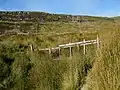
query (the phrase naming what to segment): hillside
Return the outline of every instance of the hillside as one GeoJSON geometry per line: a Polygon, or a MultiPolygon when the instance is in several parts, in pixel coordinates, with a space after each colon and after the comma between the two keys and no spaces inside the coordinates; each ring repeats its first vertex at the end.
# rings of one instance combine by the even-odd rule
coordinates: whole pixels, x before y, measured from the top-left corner
{"type": "Polygon", "coordinates": [[[29,12],[25,11],[27,12],[23,11],[10,12],[6,11],[1,11],[0,14],[0,19],[4,21],[21,21],[36,22],[36,20],[39,20],[40,23],[40,21],[43,22],[41,21],[48,22],[56,21],[61,22],[59,21],[64,22],[71,22],[69,21],[84,22],[90,21],[93,22],[91,21],[104,20],[111,20],[110,18],[104,17],[87,16],[79,15],[72,15],[58,14],[53,14],[42,12],[31,12],[27,11],[29,12]]]}
{"type": "MultiPolygon", "coordinates": [[[[119,24],[120,21],[117,19],[104,17],[100,17],[75,15],[52,14],[41,12],[23,12],[25,11],[17,12],[9,12],[0,12],[0,53],[0,90],[120,90],[120,74],[119,76],[120,68],[120,43],[119,39],[120,35],[119,24]],[[50,49],[65,44],[70,44],[76,42],[80,42],[83,41],[83,45],[78,44],[74,47],[62,48],[55,50],[50,49]],[[92,44],[85,46],[86,43],[84,41],[88,41],[90,40],[95,40],[98,44],[92,44]],[[41,49],[49,48],[49,50],[41,50],[41,49]],[[71,55],[69,54],[71,50],[71,55]],[[99,40],[99,42],[96,41],[99,40]]],[[[91,41],[87,43],[92,43],[91,41]]]]}
{"type": "Polygon", "coordinates": [[[76,23],[80,24],[83,23],[94,23],[107,21],[114,22],[114,19],[109,18],[105,17],[101,17],[87,16],[73,15],[75,16],[70,15],[58,14],[52,14],[41,12],[27,12],[23,11],[17,12],[18,11],[14,12],[7,12],[7,11],[5,12],[1,11],[0,14],[0,32],[1,34],[9,32],[19,33],[22,32],[26,33],[28,32],[32,33],[36,33],[44,31],[44,32],[50,30],[54,31],[56,29],[62,25],[63,28],[60,29],[60,30],[64,28],[66,28],[69,23],[73,23],[71,25],[73,26],[78,24],[73,24],[76,23]],[[53,27],[55,28],[51,28],[51,26],[53,27]],[[63,24],[66,23],[65,25],[63,24]]]}

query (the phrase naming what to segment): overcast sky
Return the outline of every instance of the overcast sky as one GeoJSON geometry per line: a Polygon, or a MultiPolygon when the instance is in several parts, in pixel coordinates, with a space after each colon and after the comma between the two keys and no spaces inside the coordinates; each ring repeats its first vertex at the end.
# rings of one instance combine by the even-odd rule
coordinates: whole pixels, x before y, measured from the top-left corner
{"type": "Polygon", "coordinates": [[[0,0],[0,10],[16,10],[14,11],[18,10],[35,11],[40,11],[54,13],[68,14],[72,14],[77,15],[75,14],[84,15],[105,16],[116,16],[120,15],[120,0],[0,0]]]}

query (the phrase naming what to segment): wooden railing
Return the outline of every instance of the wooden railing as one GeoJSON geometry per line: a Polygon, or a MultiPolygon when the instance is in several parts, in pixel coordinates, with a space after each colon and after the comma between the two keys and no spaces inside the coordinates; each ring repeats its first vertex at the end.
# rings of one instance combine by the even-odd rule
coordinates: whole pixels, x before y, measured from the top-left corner
{"type": "MultiPolygon", "coordinates": [[[[79,42],[70,43],[66,44],[58,45],[58,47],[47,48],[39,49],[37,50],[42,51],[48,51],[50,55],[53,49],[54,50],[58,50],[59,52],[60,55],[61,49],[68,48],[69,48],[70,56],[71,58],[72,54],[72,47],[73,47],[77,46],[79,50],[79,46],[83,46],[83,53],[86,54],[86,45],[96,44],[98,49],[99,47],[99,41],[100,43],[99,38],[97,34],[97,39],[93,40],[84,41],[86,40],[84,38],[83,41],[79,42]]],[[[30,46],[32,51],[33,51],[33,48],[31,44],[30,46]]]]}

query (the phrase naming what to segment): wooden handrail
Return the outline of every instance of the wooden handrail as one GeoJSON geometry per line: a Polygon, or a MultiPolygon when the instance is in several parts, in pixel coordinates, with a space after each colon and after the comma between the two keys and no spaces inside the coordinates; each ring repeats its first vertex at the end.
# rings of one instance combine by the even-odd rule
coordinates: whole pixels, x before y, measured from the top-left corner
{"type": "MultiPolygon", "coordinates": [[[[85,55],[86,53],[86,45],[95,44],[97,44],[97,48],[99,48],[99,43],[100,43],[98,35],[97,34],[97,39],[95,40],[87,40],[86,42],[84,38],[83,41],[79,42],[77,42],[65,44],[58,45],[58,47],[47,48],[41,49],[37,49],[40,51],[48,51],[50,55],[53,49],[54,50],[58,50],[59,52],[59,56],[60,54],[60,52],[62,48],[64,49],[65,48],[69,48],[70,51],[69,52],[71,58],[72,54],[72,47],[78,46],[77,47],[79,51],[79,46],[83,46],[83,51],[85,55]]],[[[32,48],[32,47],[31,46],[31,48],[32,48]]]]}
{"type": "Polygon", "coordinates": [[[50,48],[38,49],[41,51],[42,51],[45,50],[43,51],[51,49],[52,50],[56,50],[60,48],[66,48],[73,47],[77,45],[83,46],[84,45],[96,44],[97,42],[97,40],[89,40],[87,41],[86,41],[82,42],[84,41],[72,43],[59,45],[58,47],[54,47],[50,48]]]}

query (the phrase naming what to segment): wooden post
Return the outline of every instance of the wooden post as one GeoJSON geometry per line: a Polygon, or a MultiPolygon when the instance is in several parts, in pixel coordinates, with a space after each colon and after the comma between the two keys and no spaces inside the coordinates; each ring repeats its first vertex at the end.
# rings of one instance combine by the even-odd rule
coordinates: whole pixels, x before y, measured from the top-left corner
{"type": "Polygon", "coordinates": [[[31,51],[33,51],[33,46],[31,44],[30,47],[31,51]]]}
{"type": "Polygon", "coordinates": [[[72,55],[72,47],[68,47],[70,48],[70,58],[72,55]]]}
{"type": "Polygon", "coordinates": [[[97,33],[97,49],[99,49],[99,37],[97,33]]]}
{"type": "Polygon", "coordinates": [[[51,48],[49,48],[49,56],[51,53],[51,48]]]}
{"type": "Polygon", "coordinates": [[[61,48],[59,46],[59,58],[60,56],[61,48]]]}
{"type": "Polygon", "coordinates": [[[83,47],[83,51],[84,55],[86,54],[86,50],[85,43],[85,39],[83,39],[83,43],[84,43],[83,47]]]}
{"type": "Polygon", "coordinates": [[[79,51],[79,44],[77,44],[77,47],[79,51]]]}

